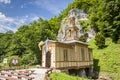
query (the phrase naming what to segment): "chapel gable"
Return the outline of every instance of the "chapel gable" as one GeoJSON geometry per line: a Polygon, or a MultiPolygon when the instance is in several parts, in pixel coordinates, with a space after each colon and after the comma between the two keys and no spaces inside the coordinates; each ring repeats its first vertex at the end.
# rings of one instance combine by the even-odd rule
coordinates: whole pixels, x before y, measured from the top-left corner
{"type": "Polygon", "coordinates": [[[65,39],[66,41],[75,40],[79,40],[78,35],[78,29],[79,31],[78,27],[75,26],[75,17],[70,17],[69,20],[69,24],[66,30],[65,31],[65,39]]]}

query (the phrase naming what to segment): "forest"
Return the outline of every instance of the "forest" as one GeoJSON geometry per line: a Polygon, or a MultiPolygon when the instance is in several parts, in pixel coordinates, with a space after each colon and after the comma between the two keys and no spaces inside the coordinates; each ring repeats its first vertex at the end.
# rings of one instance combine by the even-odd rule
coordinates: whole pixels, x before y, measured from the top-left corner
{"type": "Polygon", "coordinates": [[[111,41],[116,44],[120,44],[120,1],[118,0],[74,0],[73,2],[69,4],[67,8],[62,11],[61,12],[59,15],[47,20],[40,18],[38,20],[34,21],[27,25],[24,25],[20,26],[16,32],[10,31],[5,32],[7,33],[0,33],[0,62],[2,62],[4,58],[8,58],[10,59],[14,57],[20,59],[20,63],[23,64],[30,64],[28,63],[35,64],[40,64],[41,62],[41,52],[39,49],[38,44],[40,41],[44,41],[48,38],[49,39],[56,40],[58,32],[59,29],[61,24],[61,20],[67,16],[70,9],[82,9],[88,14],[88,18],[87,25],[84,25],[85,23],[84,21],[83,25],[83,26],[87,28],[88,25],[93,28],[98,34],[96,36],[96,44],[98,47],[103,49],[105,45],[104,39],[103,39],[101,43],[101,39],[100,36],[102,36],[102,38],[109,38],[113,40],[111,41]]]}

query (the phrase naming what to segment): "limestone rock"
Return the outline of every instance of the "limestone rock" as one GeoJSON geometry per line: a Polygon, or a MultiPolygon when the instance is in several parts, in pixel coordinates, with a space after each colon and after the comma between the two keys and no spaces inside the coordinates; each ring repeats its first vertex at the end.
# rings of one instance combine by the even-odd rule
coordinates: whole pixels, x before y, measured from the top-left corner
{"type": "Polygon", "coordinates": [[[70,25],[69,20],[71,17],[75,17],[75,26],[77,26],[79,30],[78,33],[78,35],[81,41],[83,40],[84,41],[88,41],[93,38],[94,38],[96,34],[94,30],[95,29],[89,28],[91,29],[87,32],[84,32],[83,28],[82,30],[82,25],[80,25],[79,21],[82,20],[87,21],[88,20],[87,15],[83,10],[79,9],[71,9],[67,17],[64,18],[61,23],[61,26],[58,32],[57,40],[60,41],[65,41],[65,32],[66,28],[70,25]]]}

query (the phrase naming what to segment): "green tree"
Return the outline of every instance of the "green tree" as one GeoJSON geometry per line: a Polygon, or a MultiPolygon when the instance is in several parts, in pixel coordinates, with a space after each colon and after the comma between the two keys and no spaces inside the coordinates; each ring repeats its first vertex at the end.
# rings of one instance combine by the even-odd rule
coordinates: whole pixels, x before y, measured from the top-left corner
{"type": "Polygon", "coordinates": [[[100,32],[96,34],[98,35],[95,36],[95,40],[96,42],[95,43],[98,47],[99,48],[101,49],[105,47],[105,38],[100,32]]]}
{"type": "Polygon", "coordinates": [[[4,57],[8,56],[7,55],[8,50],[9,52],[9,49],[8,49],[12,40],[12,38],[10,38],[14,35],[13,34],[1,33],[0,36],[0,61],[2,61],[4,57]]]}
{"type": "Polygon", "coordinates": [[[95,28],[97,32],[102,32],[102,34],[106,37],[111,37],[115,43],[116,42],[117,42],[119,38],[120,32],[120,20],[119,22],[120,18],[120,6],[119,8],[120,4],[120,1],[118,0],[99,0],[98,3],[97,3],[92,7],[89,9],[89,18],[91,25],[91,26],[95,28]]]}

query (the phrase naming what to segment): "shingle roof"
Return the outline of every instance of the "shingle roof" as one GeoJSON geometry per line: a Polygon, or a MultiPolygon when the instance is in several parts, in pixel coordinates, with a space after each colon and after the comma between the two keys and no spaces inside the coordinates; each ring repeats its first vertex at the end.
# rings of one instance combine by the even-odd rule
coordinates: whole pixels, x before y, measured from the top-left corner
{"type": "Polygon", "coordinates": [[[51,42],[55,42],[67,44],[76,43],[76,42],[79,43],[87,45],[89,45],[85,42],[84,42],[76,40],[65,41],[61,41],[49,40],[51,42]]]}

